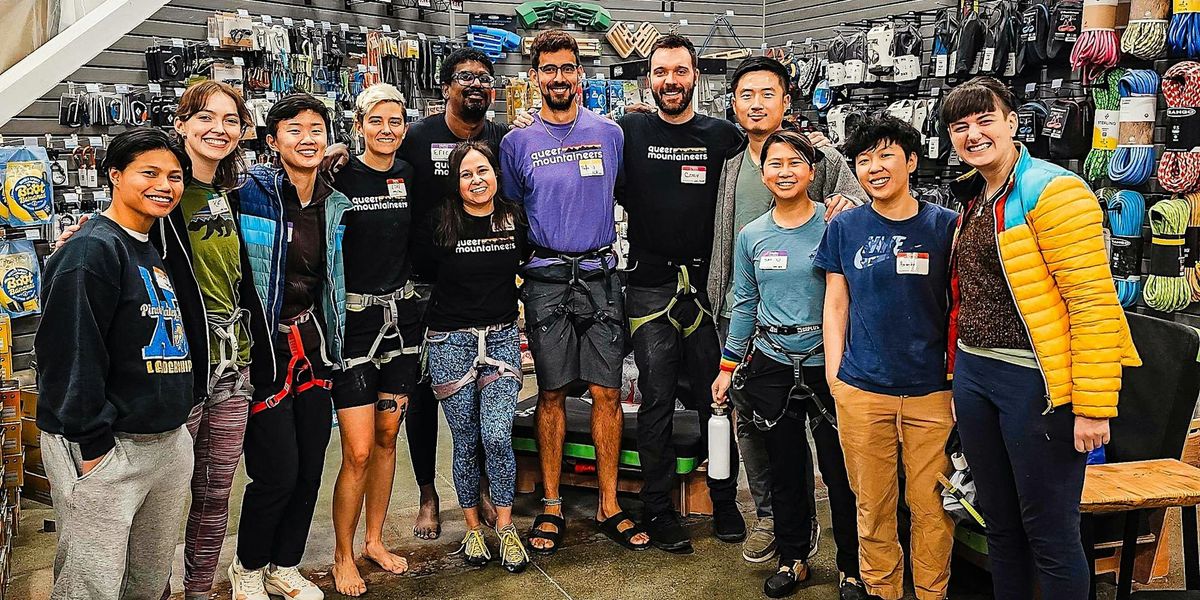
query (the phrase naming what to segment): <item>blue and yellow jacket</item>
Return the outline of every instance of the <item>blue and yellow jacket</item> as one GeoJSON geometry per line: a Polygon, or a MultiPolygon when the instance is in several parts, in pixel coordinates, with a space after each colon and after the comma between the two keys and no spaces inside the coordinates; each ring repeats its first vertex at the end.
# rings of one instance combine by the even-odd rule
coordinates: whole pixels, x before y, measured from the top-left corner
{"type": "MultiPolygon", "coordinates": [[[[253,365],[273,364],[271,381],[275,380],[281,366],[276,363],[273,350],[282,308],[287,241],[282,192],[284,171],[264,165],[255,165],[247,175],[247,180],[239,190],[240,210],[239,221],[255,288],[263,304],[272,339],[265,343],[255,340],[254,349],[263,349],[254,355],[253,365]]],[[[334,190],[325,201],[325,227],[326,277],[320,310],[325,332],[326,352],[336,366],[341,366],[346,314],[346,296],[344,280],[342,242],[345,228],[341,217],[352,205],[345,195],[334,190]]],[[[251,377],[260,383],[266,378],[251,377]]]]}
{"type": "MultiPolygon", "coordinates": [[[[1096,418],[1115,418],[1123,366],[1142,365],[1132,341],[1127,320],[1118,301],[1103,240],[1101,208],[1094,194],[1078,176],[1052,163],[1034,158],[1021,146],[1009,193],[995,205],[998,251],[1004,272],[1046,383],[1048,408],[1071,404],[1074,414],[1096,418]]],[[[951,184],[955,194],[967,207],[963,214],[969,214],[983,189],[983,177],[974,169],[951,184]]],[[[957,272],[952,250],[952,301],[948,355],[951,374],[956,346],[959,293],[957,272]]],[[[960,214],[955,242],[964,221],[960,214]]]]}

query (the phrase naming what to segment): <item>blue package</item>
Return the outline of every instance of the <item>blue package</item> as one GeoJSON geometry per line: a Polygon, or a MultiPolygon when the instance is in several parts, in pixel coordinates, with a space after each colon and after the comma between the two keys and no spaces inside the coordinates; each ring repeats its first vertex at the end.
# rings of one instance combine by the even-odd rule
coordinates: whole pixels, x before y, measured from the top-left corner
{"type": "Polygon", "coordinates": [[[601,114],[605,114],[609,111],[608,96],[608,84],[607,80],[589,79],[585,81],[584,93],[585,101],[585,107],[594,112],[601,114]]]}
{"type": "Polygon", "coordinates": [[[40,300],[40,268],[33,242],[28,240],[12,240],[0,243],[0,309],[13,318],[41,313],[40,300]]]}
{"type": "Polygon", "coordinates": [[[53,188],[50,178],[50,163],[46,149],[36,146],[23,146],[10,148],[0,147],[0,221],[14,227],[30,227],[51,223],[53,210],[53,188]]]}

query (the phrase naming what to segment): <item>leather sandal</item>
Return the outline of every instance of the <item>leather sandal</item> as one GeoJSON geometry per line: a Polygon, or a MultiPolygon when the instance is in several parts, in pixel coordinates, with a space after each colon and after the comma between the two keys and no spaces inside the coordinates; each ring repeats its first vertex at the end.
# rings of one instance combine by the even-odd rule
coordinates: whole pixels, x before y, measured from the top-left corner
{"type": "MultiPolygon", "coordinates": [[[[538,555],[545,556],[553,555],[559,549],[566,530],[566,521],[562,516],[546,513],[542,513],[536,517],[527,536],[529,543],[529,550],[538,555]],[[534,539],[543,539],[548,540],[553,544],[546,548],[540,548],[533,544],[534,539]],[[557,531],[546,531],[538,528],[543,524],[549,524],[555,526],[557,531]]],[[[561,498],[548,499],[543,497],[543,504],[547,506],[557,506],[562,504],[561,498]]]]}
{"type": "Polygon", "coordinates": [[[638,551],[644,551],[650,547],[650,543],[636,544],[631,539],[640,533],[645,533],[644,529],[638,525],[625,511],[621,511],[602,521],[596,521],[599,528],[608,538],[629,550],[638,551]],[[620,530],[620,525],[624,520],[632,524],[628,529],[620,530]]]}

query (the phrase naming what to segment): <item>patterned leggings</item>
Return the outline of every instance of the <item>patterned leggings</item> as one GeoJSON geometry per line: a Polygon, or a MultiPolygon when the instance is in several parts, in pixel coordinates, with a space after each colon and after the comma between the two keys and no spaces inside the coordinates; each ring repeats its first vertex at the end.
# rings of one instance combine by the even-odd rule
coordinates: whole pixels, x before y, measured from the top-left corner
{"type": "MultiPolygon", "coordinates": [[[[473,368],[478,368],[476,379],[441,401],[452,434],[454,449],[453,476],[460,506],[471,509],[479,504],[480,468],[477,459],[479,443],[483,443],[491,497],[496,506],[507,507],[513,504],[516,468],[512,442],[512,424],[521,382],[518,378],[506,376],[493,380],[480,390],[475,382],[498,371],[494,366],[474,367],[479,352],[477,335],[468,329],[450,332],[430,331],[427,336],[429,369],[433,385],[438,386],[458,381],[473,368]]],[[[514,323],[490,329],[486,333],[486,357],[520,368],[519,333],[514,323]]]]}

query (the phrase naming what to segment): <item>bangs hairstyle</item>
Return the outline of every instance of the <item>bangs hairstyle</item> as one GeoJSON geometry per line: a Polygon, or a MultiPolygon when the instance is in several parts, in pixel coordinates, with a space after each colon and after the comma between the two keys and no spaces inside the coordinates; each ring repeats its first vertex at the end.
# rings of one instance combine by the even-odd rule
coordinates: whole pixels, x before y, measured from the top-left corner
{"type": "Polygon", "coordinates": [[[492,151],[485,143],[477,141],[463,141],[455,145],[448,158],[449,166],[449,175],[443,201],[437,216],[440,217],[436,230],[436,242],[441,246],[451,248],[455,246],[462,234],[464,220],[467,214],[463,206],[463,201],[459,191],[460,173],[463,161],[472,150],[478,152],[486,158],[496,178],[497,189],[493,200],[494,208],[491,221],[494,230],[499,230],[509,224],[524,223],[523,211],[514,203],[502,197],[500,190],[500,173],[498,160],[492,151]]]}
{"type": "Polygon", "coordinates": [[[913,154],[920,155],[922,145],[919,132],[910,124],[889,114],[868,115],[857,122],[857,126],[851,128],[844,146],[847,156],[854,160],[861,154],[894,143],[903,150],[906,159],[913,154]]]}
{"type": "Polygon", "coordinates": [[[980,75],[952,89],[943,102],[940,113],[943,124],[946,126],[974,115],[999,110],[1004,117],[1017,109],[1017,101],[1015,95],[1006,85],[994,78],[980,75]]]}
{"type": "MultiPolygon", "coordinates": [[[[218,94],[223,94],[232,99],[241,122],[241,130],[243,134],[253,123],[253,117],[237,89],[226,83],[212,80],[207,80],[195,84],[187,88],[180,100],[175,116],[178,121],[185,122],[204,109],[211,98],[218,94]]],[[[244,153],[237,140],[233,140],[233,150],[218,163],[212,185],[218,189],[229,190],[237,188],[239,184],[239,178],[244,162],[244,153]]],[[[179,143],[183,147],[186,143],[180,138],[179,143]]]]}
{"type": "Polygon", "coordinates": [[[746,74],[759,71],[766,71],[775,75],[779,80],[780,86],[783,94],[789,94],[789,78],[787,68],[777,60],[762,56],[756,56],[745,59],[738,65],[733,74],[731,88],[736,94],[739,81],[746,74]]]}
{"type": "Polygon", "coordinates": [[[532,65],[534,69],[539,69],[541,54],[554,52],[562,50],[571,50],[577,63],[581,62],[578,45],[574,38],[562,30],[556,29],[550,29],[542,32],[535,37],[531,44],[532,65]]]}
{"type": "Polygon", "coordinates": [[[654,53],[661,49],[670,49],[685,48],[688,52],[690,56],[693,69],[697,69],[698,65],[697,54],[693,43],[687,38],[678,34],[673,33],[662,36],[654,42],[647,58],[647,65],[652,68],[654,53]]]}
{"type": "Polygon", "coordinates": [[[392,85],[387,83],[377,83],[367,88],[358,95],[355,104],[355,118],[356,124],[361,124],[367,115],[377,106],[382,103],[391,102],[398,104],[404,113],[405,105],[404,98],[400,91],[392,85]]]}
{"type": "Polygon", "coordinates": [[[765,140],[760,153],[760,165],[764,163],[771,147],[778,144],[785,144],[793,148],[810,166],[814,166],[824,158],[824,154],[815,148],[804,134],[793,130],[783,129],[772,134],[765,140]]]}
{"type": "Polygon", "coordinates": [[[277,136],[278,123],[295,117],[305,111],[312,111],[320,116],[324,122],[327,138],[331,135],[330,126],[330,116],[328,107],[322,101],[307,93],[294,93],[283,98],[274,105],[268,112],[266,119],[266,127],[268,135],[277,136]]]}
{"type": "MultiPolygon", "coordinates": [[[[175,156],[183,170],[185,183],[191,179],[191,160],[177,141],[160,129],[141,125],[114,136],[109,142],[101,168],[106,178],[111,170],[123,171],[141,154],[156,150],[167,150],[175,156]]],[[[113,185],[110,179],[108,185],[111,192],[113,185]]]]}
{"type": "Polygon", "coordinates": [[[483,65],[489,74],[495,75],[493,62],[480,50],[469,47],[464,47],[453,51],[443,59],[439,73],[439,83],[445,85],[450,84],[453,76],[464,62],[477,62],[483,65]]]}

